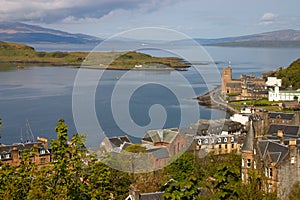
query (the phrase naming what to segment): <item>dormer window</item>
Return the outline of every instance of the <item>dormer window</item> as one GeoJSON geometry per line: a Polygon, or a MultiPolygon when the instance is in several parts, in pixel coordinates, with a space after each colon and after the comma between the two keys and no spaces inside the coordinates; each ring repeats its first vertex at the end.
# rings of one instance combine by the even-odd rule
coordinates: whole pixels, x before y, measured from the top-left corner
{"type": "Polygon", "coordinates": [[[8,154],[5,154],[5,159],[10,159],[11,158],[11,154],[10,153],[6,153],[8,154]]]}
{"type": "Polygon", "coordinates": [[[43,148],[40,149],[40,154],[42,154],[42,155],[46,153],[46,150],[43,148]]]}
{"type": "Polygon", "coordinates": [[[231,137],[231,142],[234,142],[234,137],[231,137]]]}

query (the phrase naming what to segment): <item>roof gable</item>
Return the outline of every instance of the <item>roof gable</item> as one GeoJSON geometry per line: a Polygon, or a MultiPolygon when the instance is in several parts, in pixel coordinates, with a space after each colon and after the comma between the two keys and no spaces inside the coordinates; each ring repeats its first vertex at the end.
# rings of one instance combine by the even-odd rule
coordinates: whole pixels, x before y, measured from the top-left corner
{"type": "Polygon", "coordinates": [[[173,142],[173,141],[179,134],[179,130],[177,129],[159,129],[157,130],[151,130],[147,131],[146,135],[144,136],[142,140],[147,141],[154,143],[165,143],[169,144],[173,142]]]}

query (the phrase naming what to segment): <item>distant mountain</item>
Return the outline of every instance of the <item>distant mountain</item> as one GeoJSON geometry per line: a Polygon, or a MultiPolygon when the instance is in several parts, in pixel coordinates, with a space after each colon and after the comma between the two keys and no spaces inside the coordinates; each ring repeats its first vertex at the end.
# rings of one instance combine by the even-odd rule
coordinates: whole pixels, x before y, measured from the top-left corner
{"type": "Polygon", "coordinates": [[[205,45],[224,46],[243,46],[264,47],[300,47],[300,30],[295,30],[290,29],[286,30],[281,30],[250,35],[234,37],[229,37],[214,39],[198,39],[200,38],[194,39],[201,44],[205,45]]]}
{"type": "Polygon", "coordinates": [[[42,27],[18,22],[6,22],[0,21],[0,41],[5,41],[23,43],[57,43],[80,44],[84,44],[99,43],[102,39],[95,37],[91,36],[82,34],[73,34],[57,30],[42,27]]]}

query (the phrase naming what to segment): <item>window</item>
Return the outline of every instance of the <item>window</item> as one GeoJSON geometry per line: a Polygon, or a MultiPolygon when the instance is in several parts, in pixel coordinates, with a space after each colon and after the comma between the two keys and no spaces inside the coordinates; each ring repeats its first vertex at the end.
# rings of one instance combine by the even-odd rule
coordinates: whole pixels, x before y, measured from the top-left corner
{"type": "Polygon", "coordinates": [[[295,157],[291,157],[291,164],[294,165],[295,163],[295,157]]]}
{"type": "Polygon", "coordinates": [[[232,149],[234,149],[234,144],[232,144],[232,149]]]}
{"type": "Polygon", "coordinates": [[[256,169],[256,161],[254,161],[254,169],[256,169]]]}
{"type": "Polygon", "coordinates": [[[221,147],[223,146],[219,145],[219,149],[223,148],[221,147]]]}
{"type": "Polygon", "coordinates": [[[255,147],[253,151],[254,155],[256,155],[256,151],[255,147]]]}
{"type": "Polygon", "coordinates": [[[224,138],[224,142],[227,142],[227,138],[224,138]]]}
{"type": "Polygon", "coordinates": [[[244,167],[244,159],[242,159],[242,167],[244,167]]]}
{"type": "Polygon", "coordinates": [[[225,144],[225,149],[227,149],[227,144],[225,144]]]}
{"type": "Polygon", "coordinates": [[[272,172],[272,168],[269,168],[269,178],[272,178],[273,174],[272,172]]]}
{"type": "Polygon", "coordinates": [[[5,158],[8,159],[12,156],[8,153],[8,154],[5,155],[5,158]]]}
{"type": "Polygon", "coordinates": [[[251,159],[247,159],[247,167],[250,168],[251,166],[251,159]]]}
{"type": "Polygon", "coordinates": [[[41,158],[40,160],[40,164],[45,164],[46,162],[46,158],[41,158]]]}
{"type": "Polygon", "coordinates": [[[268,177],[268,168],[265,168],[265,176],[268,177]]]}
{"type": "Polygon", "coordinates": [[[268,191],[271,192],[272,192],[272,184],[270,183],[268,187],[268,191]]]}
{"type": "Polygon", "coordinates": [[[234,142],[234,137],[231,137],[231,142],[234,142]]]}
{"type": "Polygon", "coordinates": [[[46,152],[47,151],[43,148],[41,149],[40,150],[40,154],[45,154],[46,152]]]}
{"type": "Polygon", "coordinates": [[[201,145],[202,141],[201,143],[201,139],[198,140],[198,145],[201,145]]]}

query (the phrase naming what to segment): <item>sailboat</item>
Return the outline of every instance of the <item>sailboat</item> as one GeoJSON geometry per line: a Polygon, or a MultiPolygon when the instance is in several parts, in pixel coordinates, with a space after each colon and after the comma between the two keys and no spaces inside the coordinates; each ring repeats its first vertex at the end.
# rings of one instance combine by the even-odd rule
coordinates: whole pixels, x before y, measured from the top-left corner
{"type": "Polygon", "coordinates": [[[25,137],[26,140],[24,142],[22,127],[21,130],[21,138],[20,136],[21,143],[27,143],[34,142],[34,136],[28,120],[29,119],[26,119],[26,123],[25,127],[26,127],[25,135],[26,139],[25,137]]]}

